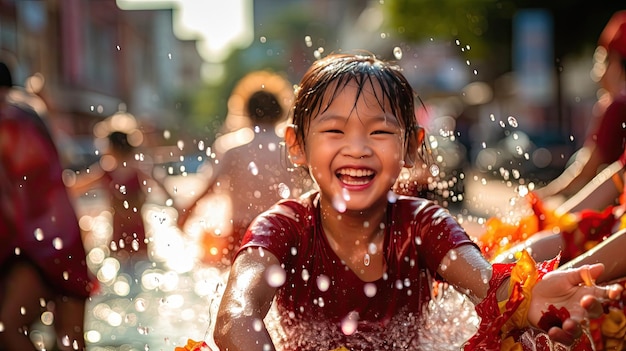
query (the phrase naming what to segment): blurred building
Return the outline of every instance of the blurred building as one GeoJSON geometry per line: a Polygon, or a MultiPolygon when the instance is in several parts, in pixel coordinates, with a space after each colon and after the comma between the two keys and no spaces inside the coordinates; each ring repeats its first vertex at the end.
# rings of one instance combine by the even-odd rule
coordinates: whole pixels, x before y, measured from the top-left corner
{"type": "Polygon", "coordinates": [[[192,41],[182,41],[176,38],[172,31],[172,9],[141,11],[121,11],[113,0],[0,0],[0,49],[3,58],[12,61],[16,84],[23,86],[26,78],[36,73],[42,74],[46,82],[40,95],[47,102],[49,110],[48,117],[54,127],[69,135],[90,135],[93,124],[117,111],[121,103],[147,125],[158,127],[175,124],[178,119],[176,101],[183,91],[191,90],[199,86],[201,60],[192,41]]]}

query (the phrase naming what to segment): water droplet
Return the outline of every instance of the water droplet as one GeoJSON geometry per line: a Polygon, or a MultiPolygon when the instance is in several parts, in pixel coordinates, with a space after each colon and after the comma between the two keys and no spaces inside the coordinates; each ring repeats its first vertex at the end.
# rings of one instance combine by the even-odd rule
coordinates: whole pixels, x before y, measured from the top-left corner
{"type": "Polygon", "coordinates": [[[357,312],[351,312],[342,320],[341,324],[341,328],[344,335],[352,335],[357,329],[358,322],[359,316],[357,312]]]}
{"type": "Polygon", "coordinates": [[[308,271],[309,270],[303,269],[301,273],[301,278],[302,276],[303,281],[308,281],[310,279],[310,275],[308,271]]]}
{"type": "Polygon", "coordinates": [[[251,173],[251,174],[255,176],[258,175],[259,171],[257,166],[254,161],[251,161],[248,165],[248,169],[251,173]]]}
{"type": "Polygon", "coordinates": [[[439,165],[433,164],[430,167],[430,173],[433,177],[437,177],[440,173],[440,170],[438,166],[439,165]]]}
{"type": "Polygon", "coordinates": [[[36,228],[34,231],[34,236],[37,241],[42,241],[44,238],[44,234],[42,229],[40,228],[36,228]]]}
{"type": "Polygon", "coordinates": [[[363,261],[363,263],[366,267],[370,265],[371,261],[370,255],[367,252],[364,256],[363,261]]]}
{"type": "Polygon", "coordinates": [[[60,238],[58,237],[52,240],[54,241],[52,242],[53,246],[56,250],[61,250],[63,247],[63,240],[60,238]]]}
{"type": "Polygon", "coordinates": [[[329,277],[324,275],[319,275],[321,276],[318,276],[316,281],[318,289],[323,292],[327,291],[329,289],[330,285],[330,281],[329,277]]]}
{"type": "Polygon", "coordinates": [[[378,249],[376,244],[372,243],[371,242],[368,246],[368,251],[370,254],[374,254],[377,252],[377,248],[378,249]]]}
{"type": "Polygon", "coordinates": [[[264,329],[263,328],[264,326],[263,321],[257,318],[253,322],[253,330],[257,332],[259,332],[264,329]]]}
{"type": "Polygon", "coordinates": [[[364,286],[364,292],[367,297],[371,297],[375,296],[377,292],[377,288],[375,284],[373,283],[366,283],[364,286]]]}
{"type": "Polygon", "coordinates": [[[136,239],[134,239],[131,244],[131,246],[134,251],[138,251],[139,250],[139,246],[140,244],[138,240],[136,239]]]}
{"type": "Polygon", "coordinates": [[[401,48],[397,46],[393,48],[393,54],[395,58],[395,59],[400,60],[402,59],[403,53],[401,48]]]}
{"type": "Polygon", "coordinates": [[[337,195],[335,195],[332,202],[333,206],[338,212],[342,213],[346,211],[347,207],[347,206],[344,200],[341,196],[337,195]]]}
{"type": "Polygon", "coordinates": [[[305,45],[308,47],[312,47],[312,45],[313,45],[311,36],[307,36],[309,35],[305,36],[305,45]]]}
{"type": "Polygon", "coordinates": [[[453,261],[457,259],[458,258],[456,250],[453,249],[449,251],[448,255],[450,259],[451,260],[453,261]]]}
{"type": "Polygon", "coordinates": [[[147,301],[143,298],[139,298],[135,300],[135,310],[139,312],[145,312],[147,309],[147,301]]]}
{"type": "Polygon", "coordinates": [[[278,193],[281,198],[286,199],[290,197],[291,195],[290,189],[288,185],[284,183],[280,183],[278,186],[278,193]]]}
{"type": "Polygon", "coordinates": [[[266,279],[269,285],[273,287],[278,287],[282,286],[285,282],[286,278],[286,274],[283,268],[278,265],[271,265],[266,272],[266,279]]]}
{"type": "Polygon", "coordinates": [[[387,199],[389,203],[395,203],[399,197],[399,195],[393,191],[389,191],[387,194],[387,199]]]}
{"type": "Polygon", "coordinates": [[[45,325],[49,326],[53,324],[54,320],[54,315],[53,313],[49,311],[46,311],[41,314],[41,322],[45,325]]]}

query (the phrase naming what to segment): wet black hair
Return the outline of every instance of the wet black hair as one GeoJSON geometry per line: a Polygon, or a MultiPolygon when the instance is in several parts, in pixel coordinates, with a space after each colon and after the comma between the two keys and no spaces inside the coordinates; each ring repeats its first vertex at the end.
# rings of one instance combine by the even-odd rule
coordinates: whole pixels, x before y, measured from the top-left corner
{"type": "Polygon", "coordinates": [[[279,102],[277,97],[272,93],[264,90],[260,90],[252,94],[248,100],[246,107],[248,115],[253,121],[273,124],[282,118],[284,113],[283,108],[279,102]]]}
{"type": "Polygon", "coordinates": [[[380,87],[381,96],[375,96],[380,106],[384,110],[389,106],[393,115],[397,117],[405,131],[405,142],[419,129],[415,113],[415,93],[398,65],[388,61],[384,61],[371,54],[332,54],[316,61],[304,75],[297,89],[293,109],[293,123],[296,127],[296,137],[299,144],[305,146],[304,139],[310,125],[310,121],[327,108],[346,85],[353,82],[358,86],[357,101],[366,86],[380,87]]]}

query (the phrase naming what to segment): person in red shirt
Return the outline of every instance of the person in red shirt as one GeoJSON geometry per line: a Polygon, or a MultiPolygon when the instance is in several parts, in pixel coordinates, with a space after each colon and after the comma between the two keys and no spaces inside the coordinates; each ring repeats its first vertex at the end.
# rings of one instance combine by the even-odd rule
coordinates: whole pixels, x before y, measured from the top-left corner
{"type": "Polygon", "coordinates": [[[626,10],[615,13],[608,22],[600,36],[597,49],[595,54],[596,66],[600,66],[603,73],[600,79],[600,85],[604,93],[594,107],[595,118],[592,122],[591,131],[583,146],[576,154],[575,161],[565,169],[563,173],[544,187],[538,189],[534,192],[545,202],[555,201],[559,203],[572,196],[608,165],[618,160],[626,146],[626,10]]]}
{"type": "Polygon", "coordinates": [[[397,66],[368,54],[334,54],[316,61],[305,74],[298,88],[293,108],[293,125],[286,129],[285,140],[291,162],[308,170],[318,189],[297,199],[284,199],[256,218],[249,227],[234,258],[213,330],[214,342],[222,350],[273,350],[277,346],[285,350],[363,350],[420,349],[420,328],[425,328],[425,306],[434,294],[432,287],[436,280],[445,281],[465,294],[475,303],[482,319],[479,333],[467,344],[466,349],[500,349],[500,343],[528,325],[542,330],[556,341],[572,345],[580,339],[583,318],[602,313],[598,298],[617,298],[620,286],[597,287],[584,282],[603,273],[603,265],[589,265],[566,271],[553,271],[559,261],[491,265],[461,227],[445,209],[425,199],[394,194],[393,187],[402,167],[412,167],[419,161],[425,135],[414,117],[414,91],[397,66]],[[264,320],[274,303],[281,332],[272,335],[264,320]],[[499,302],[506,303],[501,311],[498,307],[499,302]]]}
{"type": "Polygon", "coordinates": [[[26,105],[12,101],[7,97],[13,85],[9,69],[4,63],[0,63],[0,198],[2,211],[0,217],[0,319],[0,348],[4,350],[38,350],[30,339],[31,325],[42,318],[43,314],[52,312],[57,340],[56,344],[59,350],[85,350],[83,331],[86,299],[94,292],[94,285],[86,264],[86,256],[76,215],[62,179],[62,167],[56,146],[44,121],[33,109],[26,105]]]}

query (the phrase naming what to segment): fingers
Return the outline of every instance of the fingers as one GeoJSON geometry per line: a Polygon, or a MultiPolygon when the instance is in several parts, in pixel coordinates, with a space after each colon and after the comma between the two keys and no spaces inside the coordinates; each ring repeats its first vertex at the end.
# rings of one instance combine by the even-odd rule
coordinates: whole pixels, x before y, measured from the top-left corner
{"type": "Polygon", "coordinates": [[[563,323],[561,328],[557,327],[553,327],[548,330],[548,334],[551,339],[555,341],[559,342],[565,345],[572,345],[582,334],[582,328],[581,324],[571,319],[566,319],[563,323]]]}
{"type": "Polygon", "coordinates": [[[594,296],[590,295],[585,295],[581,300],[580,304],[587,312],[589,318],[596,318],[602,315],[604,311],[603,306],[600,300],[594,296]]]}
{"type": "Polygon", "coordinates": [[[595,286],[595,282],[598,277],[603,273],[604,269],[604,265],[600,263],[590,265],[584,265],[576,269],[578,272],[578,281],[574,283],[581,284],[587,286],[595,286]]]}
{"type": "Polygon", "coordinates": [[[619,284],[612,284],[607,287],[608,292],[607,293],[609,299],[614,300],[615,300],[621,297],[625,287],[619,284]]]}

